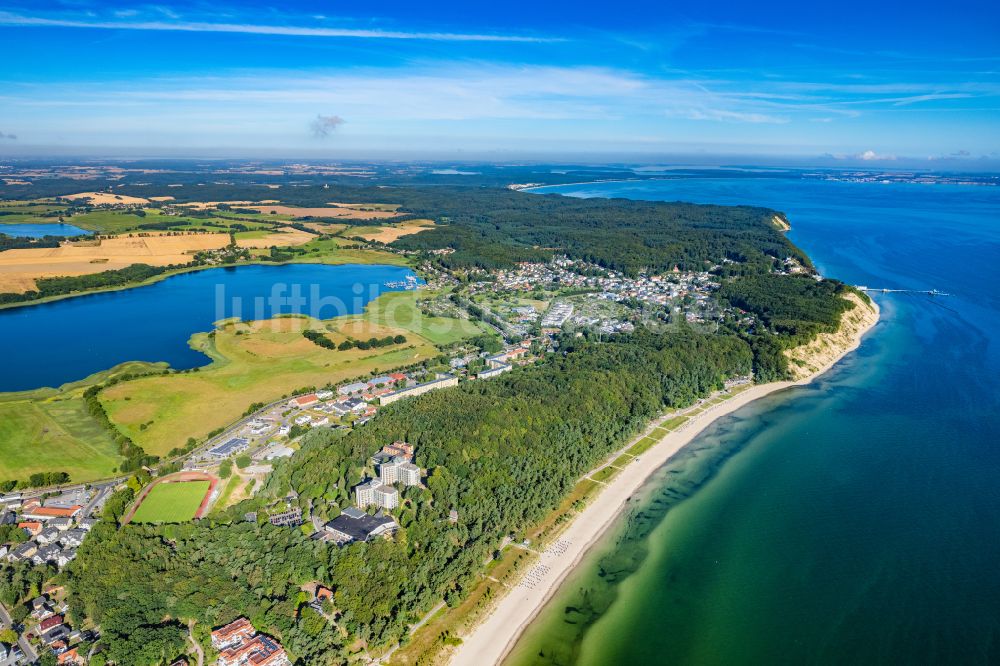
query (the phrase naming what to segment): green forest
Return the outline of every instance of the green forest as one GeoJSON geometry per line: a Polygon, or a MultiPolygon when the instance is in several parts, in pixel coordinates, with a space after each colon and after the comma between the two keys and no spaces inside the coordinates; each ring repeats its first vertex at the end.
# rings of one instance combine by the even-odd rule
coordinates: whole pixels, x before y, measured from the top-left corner
{"type": "MultiPolygon", "coordinates": [[[[664,409],[683,407],[721,387],[726,379],[753,373],[759,382],[788,376],[784,350],[832,328],[850,304],[841,297],[849,287],[833,281],[772,273],[781,258],[792,257],[808,268],[812,263],[772,222],[772,209],[533,195],[494,186],[505,177],[492,171],[484,181],[464,186],[416,177],[363,186],[312,182],[280,190],[283,204],[314,206],[336,201],[398,204],[404,215],[434,218],[435,228],[395,240],[390,246],[451,269],[498,268],[563,254],[628,274],[717,268],[719,302],[747,313],[711,334],[680,326],[658,334],[639,327],[634,333],[591,338],[560,335],[558,351],[489,381],[471,382],[389,405],[363,427],[347,432],[322,428],[307,432],[298,454],[278,462],[259,494],[207,519],[178,525],[117,524],[133,494],[124,490],[109,500],[104,517],[57,580],[67,586],[73,622],[92,621],[102,628],[103,659],[120,665],[166,663],[186,650],[189,621],[202,640],[212,628],[245,614],[259,630],[276,636],[301,664],[339,664],[366,643],[373,652],[406,639],[407,627],[441,599],[454,606],[479,582],[484,562],[507,534],[519,535],[557,506],[581,475],[624,444],[664,409]],[[351,502],[351,488],[365,478],[371,455],[395,439],[416,445],[416,463],[426,470],[426,488],[407,487],[394,514],[402,528],[392,539],[338,548],[311,539],[303,529],[270,526],[267,510],[289,496],[308,515],[330,520],[351,502]],[[335,597],[326,609],[335,625],[309,607],[301,586],[315,581],[332,588],[335,597]],[[460,515],[456,524],[447,519],[452,508],[460,515]],[[451,253],[430,255],[429,250],[453,249],[451,253]],[[257,521],[245,521],[247,512],[257,512],[257,521]]],[[[121,192],[140,196],[171,195],[180,200],[255,200],[262,197],[259,184],[167,186],[179,178],[172,174],[145,186],[122,184],[121,192]]],[[[172,268],[139,266],[75,278],[40,279],[30,298],[144,281],[172,268]]],[[[51,572],[0,566],[0,598],[24,600],[51,572]]],[[[122,436],[118,441],[127,472],[158,462],[122,436]]],[[[342,343],[339,348],[372,348],[407,341],[400,336],[342,343]]],[[[83,394],[94,418],[108,419],[96,403],[96,390],[83,394]]],[[[324,348],[334,343],[320,331],[307,330],[302,335],[324,348]]]]}
{"type": "Polygon", "coordinates": [[[741,277],[724,283],[716,295],[722,302],[755,315],[762,326],[743,336],[752,348],[754,361],[753,368],[755,380],[760,383],[789,378],[788,360],[782,351],[809,342],[818,334],[833,332],[837,329],[842,314],[854,305],[842,296],[857,291],[839,281],[826,279],[819,281],[810,276],[800,275],[760,274],[741,277]]]}
{"type": "Polygon", "coordinates": [[[144,664],[169,659],[182,649],[185,621],[194,620],[204,629],[246,614],[259,629],[275,634],[302,663],[339,663],[356,637],[376,646],[392,644],[405,636],[406,626],[440,599],[456,604],[476,583],[485,558],[506,534],[521,532],[553,508],[581,474],[624,443],[665,407],[681,407],[719,387],[727,377],[749,373],[752,355],[747,344],[735,336],[708,336],[687,332],[666,335],[641,332],[600,344],[567,339],[565,353],[491,381],[466,384],[391,405],[369,424],[346,435],[321,429],[307,435],[300,453],[277,467],[261,496],[232,508],[225,517],[181,525],[151,526],[129,525],[118,530],[113,514],[89,537],[65,572],[74,617],[88,617],[102,625],[109,658],[120,664],[144,664]],[[369,457],[386,443],[402,438],[417,446],[416,463],[428,470],[427,489],[408,488],[396,516],[404,529],[393,539],[338,548],[311,541],[299,530],[242,521],[243,514],[296,490],[300,507],[330,519],[344,506],[369,457]],[[348,638],[304,610],[299,585],[317,580],[334,589],[333,607],[348,638]],[[457,525],[445,520],[452,507],[460,513],[457,525]]]}
{"type": "MultiPolygon", "coordinates": [[[[556,252],[630,274],[644,271],[701,270],[729,258],[743,271],[757,272],[770,269],[775,258],[794,257],[809,267],[809,259],[791,243],[771,221],[776,211],[760,207],[703,205],[674,202],[655,202],[620,199],[586,199],[519,192],[497,185],[504,172],[496,171],[469,179],[439,178],[408,178],[396,173],[380,176],[376,184],[295,182],[295,188],[281,188],[283,205],[325,206],[330,200],[398,205],[403,219],[430,218],[437,222],[436,228],[396,240],[391,245],[397,249],[416,251],[450,248],[455,252],[436,258],[442,265],[452,268],[493,268],[509,266],[516,262],[546,260],[556,252]]],[[[140,185],[120,183],[114,191],[142,197],[170,195],[178,202],[214,200],[254,200],[262,198],[260,185],[196,183],[179,188],[153,182],[140,185]]],[[[567,182],[567,175],[555,177],[532,173],[533,181],[567,182]]],[[[187,179],[182,174],[171,174],[167,182],[187,179]]],[[[15,186],[4,189],[10,197],[19,191],[15,186]]],[[[38,192],[60,187],[54,181],[38,192]]]]}

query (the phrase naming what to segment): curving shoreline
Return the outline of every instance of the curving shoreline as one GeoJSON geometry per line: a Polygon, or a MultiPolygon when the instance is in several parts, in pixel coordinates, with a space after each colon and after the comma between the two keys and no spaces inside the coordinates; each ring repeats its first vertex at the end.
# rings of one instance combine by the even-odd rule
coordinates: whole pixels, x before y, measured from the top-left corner
{"type": "Polygon", "coordinates": [[[557,592],[565,579],[618,518],[629,499],[653,473],[715,421],[758,399],[781,390],[809,383],[832,368],[841,359],[859,346],[863,337],[879,322],[879,307],[872,301],[870,305],[853,296],[856,306],[843,315],[840,328],[836,334],[827,334],[820,341],[792,351],[789,357],[800,362],[800,371],[793,380],[756,385],[690,419],[680,428],[663,436],[657,444],[641,455],[642,465],[631,464],[609,483],[593,502],[575,517],[558,539],[565,547],[558,552],[543,552],[539,561],[545,565],[544,571],[535,573],[534,585],[529,588],[518,586],[497,602],[488,614],[451,654],[450,663],[457,666],[480,666],[500,663],[514,647],[523,632],[557,592]]]}

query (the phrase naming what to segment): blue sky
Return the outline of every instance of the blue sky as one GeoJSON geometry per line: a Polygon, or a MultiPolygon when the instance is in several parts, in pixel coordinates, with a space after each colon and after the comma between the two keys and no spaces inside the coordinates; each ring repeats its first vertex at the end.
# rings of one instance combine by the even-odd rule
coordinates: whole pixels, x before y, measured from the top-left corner
{"type": "Polygon", "coordinates": [[[0,1],[0,41],[4,52],[0,98],[0,154],[89,147],[102,149],[333,157],[370,151],[405,154],[488,154],[749,155],[817,157],[847,163],[983,163],[1000,159],[1000,10],[995,3],[936,3],[516,2],[201,2],[0,1]]]}

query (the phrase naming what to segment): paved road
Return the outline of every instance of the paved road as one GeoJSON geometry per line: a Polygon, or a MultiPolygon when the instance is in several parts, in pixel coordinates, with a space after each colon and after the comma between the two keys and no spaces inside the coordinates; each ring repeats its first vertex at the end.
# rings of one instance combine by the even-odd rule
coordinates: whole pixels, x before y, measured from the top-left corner
{"type": "Polygon", "coordinates": [[[98,490],[94,496],[83,509],[82,514],[85,518],[91,516],[97,506],[103,503],[119,483],[116,479],[115,481],[106,482],[97,484],[93,484],[92,488],[98,490]]]}
{"type": "MultiPolygon", "coordinates": [[[[27,641],[19,633],[18,644],[22,652],[30,663],[34,663],[38,659],[38,655],[27,641]]],[[[0,604],[0,624],[4,627],[11,627],[13,623],[9,613],[3,604],[0,604]]],[[[0,662],[0,666],[11,666],[17,662],[11,657],[0,662]]]]}

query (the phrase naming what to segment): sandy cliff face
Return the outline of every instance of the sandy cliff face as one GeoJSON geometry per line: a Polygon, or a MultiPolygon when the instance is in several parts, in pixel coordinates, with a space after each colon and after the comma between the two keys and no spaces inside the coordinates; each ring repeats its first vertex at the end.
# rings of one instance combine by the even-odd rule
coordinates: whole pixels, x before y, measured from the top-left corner
{"type": "Polygon", "coordinates": [[[827,368],[847,352],[857,347],[862,336],[877,323],[879,315],[878,306],[873,302],[864,302],[858,295],[851,293],[845,297],[854,304],[853,308],[845,312],[842,316],[839,330],[834,333],[821,334],[810,343],[785,351],[789,361],[789,366],[795,380],[803,379],[811,374],[827,368]]]}

